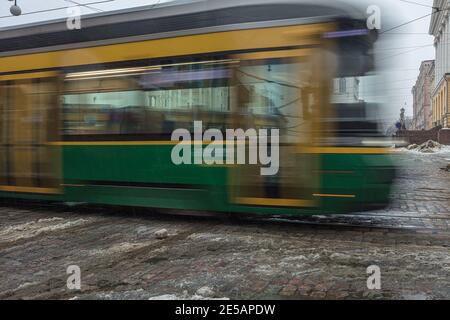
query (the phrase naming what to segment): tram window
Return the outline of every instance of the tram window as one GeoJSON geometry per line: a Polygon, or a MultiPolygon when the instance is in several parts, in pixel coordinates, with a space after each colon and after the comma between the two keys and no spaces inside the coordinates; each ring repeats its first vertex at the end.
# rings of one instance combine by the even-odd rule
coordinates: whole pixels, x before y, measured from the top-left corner
{"type": "Polygon", "coordinates": [[[288,143],[294,143],[303,141],[307,142],[309,138],[310,128],[308,119],[313,107],[314,101],[312,72],[307,60],[301,61],[297,59],[271,59],[267,60],[248,61],[242,64],[237,72],[238,84],[246,93],[246,98],[241,102],[253,119],[251,125],[257,127],[275,127],[280,129],[281,139],[288,143]]]}
{"type": "Polygon", "coordinates": [[[204,120],[209,127],[223,127],[230,109],[230,94],[229,79],[231,72],[227,63],[213,61],[204,63],[180,64],[176,63],[156,66],[83,72],[68,74],[65,83],[65,93],[62,99],[64,113],[63,130],[63,135],[107,135],[130,134],[163,135],[171,134],[175,128],[191,128],[194,120],[204,120]]]}

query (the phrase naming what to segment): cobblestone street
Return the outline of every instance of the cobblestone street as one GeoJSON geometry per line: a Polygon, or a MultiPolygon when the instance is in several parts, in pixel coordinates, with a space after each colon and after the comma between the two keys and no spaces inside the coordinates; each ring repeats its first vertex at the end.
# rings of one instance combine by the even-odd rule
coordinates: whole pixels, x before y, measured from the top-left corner
{"type": "Polygon", "coordinates": [[[393,203],[388,210],[344,216],[318,217],[306,217],[292,221],[273,219],[266,221],[244,220],[228,220],[224,218],[172,216],[155,213],[148,210],[123,208],[75,207],[22,203],[1,202],[0,211],[0,299],[37,299],[42,298],[65,299],[202,299],[207,298],[254,299],[450,299],[450,173],[441,170],[448,162],[450,150],[435,154],[404,153],[395,155],[402,167],[393,196],[393,203]],[[70,291],[66,286],[68,265],[78,265],[81,269],[82,290],[70,291]],[[366,268],[374,264],[381,268],[382,290],[368,290],[366,268]],[[155,237],[155,232],[161,229],[168,229],[169,237],[160,240],[155,237]]]}

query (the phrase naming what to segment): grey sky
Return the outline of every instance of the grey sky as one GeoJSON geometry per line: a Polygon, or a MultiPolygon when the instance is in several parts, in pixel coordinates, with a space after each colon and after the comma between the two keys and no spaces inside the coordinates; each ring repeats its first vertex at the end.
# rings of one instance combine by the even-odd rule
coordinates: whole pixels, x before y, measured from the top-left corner
{"type": "MultiPolygon", "coordinates": [[[[370,88],[366,87],[375,85],[378,89],[382,89],[382,94],[389,103],[389,118],[395,118],[401,106],[407,103],[407,114],[412,115],[412,100],[411,89],[415,82],[421,61],[434,58],[433,37],[428,35],[430,16],[382,35],[376,49],[378,56],[377,62],[386,72],[387,78],[380,82],[364,83],[361,93],[364,98],[370,88]]],[[[18,17],[5,17],[10,15],[9,8],[12,2],[5,0],[0,0],[0,28],[15,25],[64,17],[66,13],[65,7],[72,5],[70,0],[47,0],[43,1],[31,0],[17,0],[25,15],[18,17]],[[32,12],[52,9],[60,8],[62,9],[49,12],[32,14],[26,14],[32,12]]],[[[386,30],[401,24],[431,13],[432,0],[410,0],[423,5],[423,6],[398,0],[342,0],[360,5],[366,5],[375,4],[380,6],[382,15],[382,29],[386,30]]],[[[91,5],[99,10],[106,11],[149,5],[159,2],[156,0],[113,0],[107,2],[91,5]]],[[[84,4],[108,0],[73,0],[84,4]]],[[[93,9],[82,8],[83,14],[96,12],[93,9]]],[[[164,2],[169,0],[160,0],[164,2]]]]}
{"type": "MultiPolygon", "coordinates": [[[[411,90],[417,78],[421,61],[425,60],[434,59],[435,53],[433,45],[433,37],[428,34],[430,20],[430,16],[409,24],[381,35],[379,43],[377,45],[378,60],[378,65],[382,67],[387,76],[383,85],[384,93],[392,108],[395,115],[399,115],[399,110],[404,103],[407,102],[407,114],[412,116],[412,97],[411,90]]],[[[387,30],[393,27],[431,13],[433,0],[410,0],[430,7],[422,6],[397,0],[378,0],[382,9],[382,29],[387,30]]]]}
{"type": "MultiPolygon", "coordinates": [[[[154,4],[159,0],[72,0],[74,1],[68,0],[17,0],[18,4],[22,9],[22,13],[25,14],[38,11],[48,10],[61,9],[49,12],[30,14],[19,17],[15,17],[3,18],[6,16],[10,15],[9,9],[12,2],[5,0],[0,0],[0,27],[46,20],[64,17],[66,13],[65,7],[74,6],[73,1],[81,4],[98,3],[90,7],[105,11],[117,10],[132,7],[136,7],[154,4]]],[[[84,14],[97,12],[96,11],[85,7],[81,7],[83,15],[84,14]]],[[[162,0],[158,2],[166,2],[167,0],[162,0]]]]}

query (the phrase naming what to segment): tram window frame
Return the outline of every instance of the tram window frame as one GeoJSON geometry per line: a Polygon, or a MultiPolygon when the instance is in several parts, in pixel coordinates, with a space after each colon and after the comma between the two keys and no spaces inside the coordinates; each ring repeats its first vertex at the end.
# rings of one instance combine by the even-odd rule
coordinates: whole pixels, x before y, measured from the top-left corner
{"type": "Polygon", "coordinates": [[[170,119],[183,119],[182,124],[190,128],[194,120],[204,120],[212,128],[224,128],[224,122],[231,121],[231,62],[230,58],[214,56],[188,60],[166,59],[144,64],[113,64],[98,68],[90,68],[66,73],[62,98],[62,122],[61,135],[65,141],[154,140],[167,140],[175,128],[170,119]],[[122,118],[127,114],[140,109],[141,113],[148,117],[154,116],[153,121],[161,127],[154,130],[124,130],[96,131],[91,133],[75,128],[71,133],[68,118],[72,112],[72,119],[86,122],[83,114],[89,114],[88,94],[95,95],[111,96],[115,94],[125,96],[132,96],[135,91],[135,99],[145,98],[145,105],[125,105],[114,108],[105,104],[99,103],[99,110],[91,110],[91,116],[95,118],[95,112],[101,117],[102,111],[115,109],[122,118]],[[182,95],[182,90],[187,90],[184,94],[198,95],[200,103],[196,104],[192,100],[182,108],[170,108],[170,104],[164,94],[175,93],[182,95]],[[125,72],[118,77],[126,84],[127,78],[131,85],[120,85],[120,79],[114,83],[114,76],[109,76],[114,70],[125,72]],[[100,82],[104,81],[109,82],[100,89],[94,90],[95,86],[93,81],[100,82]],[[161,98],[160,108],[153,108],[153,101],[158,100],[158,91],[161,98]],[[214,111],[214,98],[220,102],[220,110],[214,111]],[[77,95],[79,102],[82,95],[86,98],[84,103],[75,103],[77,95]],[[144,87],[146,80],[144,74],[149,78],[150,84],[144,87]],[[155,86],[155,80],[160,81],[158,85],[160,90],[155,86]],[[208,82],[208,87],[201,86],[203,82],[208,82]],[[182,81],[175,81],[183,77],[188,80],[182,81]],[[64,102],[69,99],[73,101],[69,104],[64,102]],[[168,119],[161,124],[161,118],[168,119]],[[152,76],[151,70],[156,70],[160,73],[154,72],[152,76]],[[105,77],[95,77],[103,73],[105,77]],[[191,76],[200,80],[190,80],[191,76]],[[209,100],[204,97],[205,93],[209,96],[209,100]],[[210,108],[204,108],[208,103],[210,108]],[[166,71],[165,75],[161,70],[166,71]]]}
{"type": "MultiPolygon", "coordinates": [[[[242,60],[226,56],[186,60],[166,59],[145,64],[113,64],[98,68],[90,68],[82,70],[75,70],[67,75],[64,84],[62,107],[63,107],[62,118],[63,122],[61,132],[64,141],[162,141],[169,140],[173,131],[178,128],[185,128],[193,131],[193,121],[202,119],[204,130],[214,128],[224,131],[228,128],[233,128],[236,124],[236,116],[243,112],[248,113],[253,112],[243,107],[236,109],[233,103],[240,99],[236,97],[236,75],[237,70],[246,66],[261,66],[269,68],[273,65],[298,65],[300,68],[302,64],[309,65],[309,57],[287,57],[260,59],[250,59],[242,60]],[[168,70],[182,71],[189,70],[202,71],[201,66],[207,63],[221,68],[210,67],[212,71],[219,70],[230,72],[227,76],[207,87],[201,87],[201,82],[191,81],[187,90],[201,90],[217,88],[227,92],[220,110],[213,111],[194,103],[187,108],[167,108],[167,100],[160,110],[152,109],[152,112],[160,112],[160,114],[152,114],[157,117],[156,123],[165,117],[179,119],[178,126],[174,126],[175,122],[164,124],[159,123],[161,127],[152,132],[139,132],[139,130],[126,132],[96,132],[92,133],[76,131],[68,133],[64,120],[71,110],[80,117],[82,112],[76,110],[80,103],[72,103],[73,108],[68,108],[63,99],[78,94],[124,94],[152,92],[167,92],[171,90],[136,90],[139,85],[129,85],[117,91],[118,86],[109,76],[100,81],[109,81],[109,87],[105,85],[101,90],[92,90],[97,86],[87,83],[84,78],[84,87],[70,88],[67,84],[73,81],[70,77],[75,78],[84,74],[89,81],[93,74],[118,70],[146,68],[152,69],[168,66],[168,70]]],[[[269,112],[253,115],[257,118],[261,118],[256,122],[265,122],[267,127],[275,127],[280,126],[279,114],[269,112]],[[263,121],[262,118],[268,118],[263,121]]],[[[146,97],[150,106],[143,106],[151,108],[156,94],[146,97]]],[[[313,102],[309,102],[310,105],[306,113],[312,112],[313,102]]],[[[307,114],[297,115],[307,120],[307,114]]],[[[179,89],[179,83],[177,89],[172,91],[187,89],[179,89]]],[[[127,106],[132,108],[137,106],[127,106]]],[[[294,133],[290,132],[287,136],[294,133]]]]}
{"type": "Polygon", "coordinates": [[[239,102],[241,109],[246,109],[246,113],[250,116],[247,125],[254,126],[258,129],[268,129],[275,128],[280,129],[281,144],[306,144],[310,141],[311,125],[311,117],[313,113],[317,113],[316,81],[314,77],[313,65],[310,55],[289,56],[283,57],[281,53],[280,57],[274,58],[247,59],[241,62],[240,68],[255,69],[249,73],[237,71],[237,75],[259,82],[260,88],[256,89],[255,85],[237,81],[239,86],[245,87],[244,100],[252,96],[255,102],[255,96],[260,96],[266,103],[265,107],[255,106],[254,102],[248,103],[244,101],[239,102]],[[264,97],[264,86],[277,87],[269,94],[264,97]],[[279,94],[278,99],[274,99],[273,94],[279,94]],[[264,108],[266,112],[261,112],[264,108]],[[246,108],[242,107],[247,104],[246,108]]]}

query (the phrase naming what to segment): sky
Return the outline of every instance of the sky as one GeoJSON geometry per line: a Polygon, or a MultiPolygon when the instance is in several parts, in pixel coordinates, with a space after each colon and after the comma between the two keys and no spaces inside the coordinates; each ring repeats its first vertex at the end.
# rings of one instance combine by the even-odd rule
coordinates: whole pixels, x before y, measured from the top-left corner
{"type": "Polygon", "coordinates": [[[410,0],[415,3],[405,2],[398,0],[382,0],[378,1],[372,0],[373,3],[379,3],[381,9],[382,19],[382,30],[387,32],[381,34],[375,50],[377,58],[377,65],[382,68],[384,77],[380,83],[381,87],[377,88],[381,90],[389,105],[391,117],[399,117],[400,109],[406,103],[406,112],[408,116],[412,116],[412,103],[413,99],[411,91],[417,79],[421,62],[425,60],[431,60],[435,58],[435,50],[433,45],[434,37],[428,34],[431,16],[429,16],[391,31],[387,31],[394,27],[413,20],[427,15],[431,15],[432,10],[433,0],[410,0]]]}
{"type": "MultiPolygon", "coordinates": [[[[430,20],[429,16],[414,22],[382,34],[376,46],[377,65],[383,69],[384,78],[380,80],[363,82],[360,94],[365,99],[371,99],[370,92],[376,87],[388,105],[387,118],[395,119],[399,114],[401,108],[406,104],[407,115],[412,116],[412,97],[411,90],[417,78],[421,61],[430,59],[434,59],[435,54],[433,44],[433,37],[428,34],[430,20]]],[[[12,2],[5,0],[0,0],[0,30],[5,27],[52,19],[66,17],[66,6],[74,6],[73,2],[92,5],[80,8],[84,14],[115,10],[133,7],[146,6],[161,2],[167,2],[171,0],[47,0],[43,1],[33,0],[17,0],[22,10],[23,15],[18,17],[11,17],[9,11],[12,2]],[[35,11],[53,10],[47,12],[35,13],[35,11]]],[[[381,18],[382,30],[388,30],[394,27],[420,17],[431,14],[433,0],[342,0],[359,6],[378,5],[381,10],[381,18]]]]}

